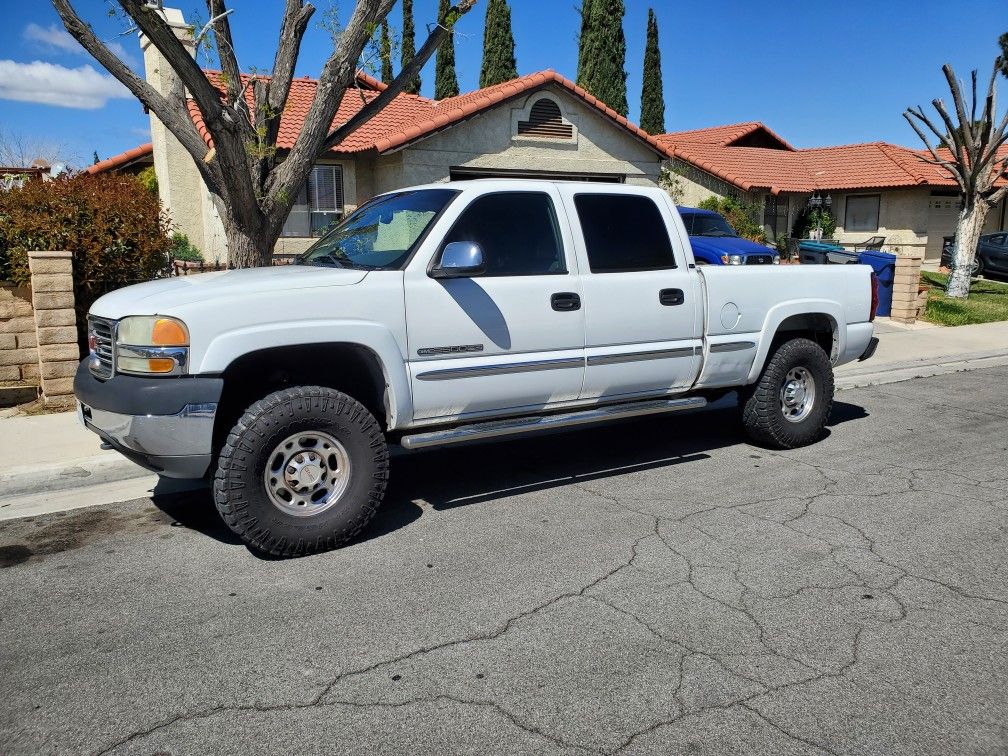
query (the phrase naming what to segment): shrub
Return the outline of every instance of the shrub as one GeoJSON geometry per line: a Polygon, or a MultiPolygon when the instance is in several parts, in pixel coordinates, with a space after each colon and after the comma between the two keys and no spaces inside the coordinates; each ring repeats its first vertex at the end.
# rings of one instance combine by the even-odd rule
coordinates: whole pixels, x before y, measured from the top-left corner
{"type": "Polygon", "coordinates": [[[808,238],[809,233],[818,227],[822,228],[823,234],[822,238],[829,239],[833,237],[836,227],[836,221],[829,209],[822,207],[811,207],[807,206],[796,216],[792,234],[793,238],[808,238]]]}
{"type": "Polygon", "coordinates": [[[699,203],[698,208],[715,211],[722,215],[741,237],[760,243],[765,244],[767,238],[764,230],[758,220],[760,213],[759,209],[756,205],[731,197],[720,197],[712,195],[699,203]]]}
{"type": "Polygon", "coordinates": [[[0,193],[0,279],[7,278],[20,285],[29,284],[28,250],[68,250],[72,252],[74,285],[79,332],[83,325],[83,316],[97,297],[112,289],[152,278],[167,262],[167,253],[171,246],[168,217],[162,213],[157,196],[149,192],[135,176],[115,174],[79,174],[48,181],[28,181],[22,188],[0,193]]]}
{"type": "Polygon", "coordinates": [[[157,195],[159,190],[158,182],[154,166],[152,165],[145,168],[137,174],[137,177],[147,190],[157,195]]]}
{"type": "Polygon", "coordinates": [[[171,237],[172,247],[170,251],[170,258],[174,260],[179,260],[193,262],[200,262],[204,259],[201,251],[191,243],[187,235],[176,231],[171,237]]]}

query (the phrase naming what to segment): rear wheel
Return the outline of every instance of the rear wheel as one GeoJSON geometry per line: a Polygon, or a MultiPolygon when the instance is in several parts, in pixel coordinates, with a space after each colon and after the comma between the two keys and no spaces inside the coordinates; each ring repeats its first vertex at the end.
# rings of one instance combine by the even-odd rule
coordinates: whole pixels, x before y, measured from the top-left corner
{"type": "Polygon", "coordinates": [[[383,497],[388,477],[388,452],[383,433],[375,418],[358,402],[344,393],[327,388],[311,386],[287,389],[273,393],[249,407],[230,434],[220,454],[214,484],[214,501],[226,524],[251,547],[275,556],[295,556],[338,547],[358,535],[373,517],[383,497]]]}
{"type": "Polygon", "coordinates": [[[780,448],[793,448],[809,444],[820,438],[830,411],[834,392],[832,367],[824,350],[810,339],[798,338],[782,343],[770,358],[757,382],[741,391],[739,399],[743,425],[749,436],[757,442],[780,448]]]}

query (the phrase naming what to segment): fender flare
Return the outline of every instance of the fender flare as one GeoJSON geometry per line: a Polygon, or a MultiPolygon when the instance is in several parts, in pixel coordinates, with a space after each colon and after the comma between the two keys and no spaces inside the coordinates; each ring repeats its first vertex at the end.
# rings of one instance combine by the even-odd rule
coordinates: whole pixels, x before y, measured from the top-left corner
{"type": "Polygon", "coordinates": [[[838,301],[822,299],[802,299],[787,301],[774,306],[768,312],[760,333],[759,345],[745,384],[750,384],[757,380],[763,368],[775,335],[781,324],[788,318],[795,315],[824,315],[832,321],[835,343],[835,354],[831,355],[831,360],[835,360],[836,356],[843,354],[846,346],[846,329],[840,326],[845,322],[843,306],[838,301]]]}
{"type": "Polygon", "coordinates": [[[373,322],[348,319],[289,321],[232,330],[216,335],[208,345],[202,357],[198,372],[205,374],[220,374],[235,360],[249,353],[272,348],[314,344],[348,344],[362,347],[372,353],[380,366],[385,380],[385,401],[388,413],[387,426],[391,430],[409,422],[413,416],[412,395],[404,357],[394,335],[387,327],[373,322]],[[339,334],[338,342],[333,340],[334,334],[339,334]]]}

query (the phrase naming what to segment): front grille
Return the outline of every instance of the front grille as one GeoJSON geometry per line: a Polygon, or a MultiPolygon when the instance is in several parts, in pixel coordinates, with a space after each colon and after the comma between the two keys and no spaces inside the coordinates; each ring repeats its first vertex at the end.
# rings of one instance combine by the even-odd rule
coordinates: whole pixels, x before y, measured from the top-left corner
{"type": "Polygon", "coordinates": [[[88,322],[90,335],[94,337],[93,354],[98,360],[91,359],[90,368],[93,375],[100,378],[110,378],[114,371],[114,321],[89,316],[88,322]]]}
{"type": "Polygon", "coordinates": [[[746,265],[759,265],[763,264],[768,265],[773,263],[773,255],[767,254],[768,255],[759,254],[754,255],[749,255],[746,259],[746,265]]]}

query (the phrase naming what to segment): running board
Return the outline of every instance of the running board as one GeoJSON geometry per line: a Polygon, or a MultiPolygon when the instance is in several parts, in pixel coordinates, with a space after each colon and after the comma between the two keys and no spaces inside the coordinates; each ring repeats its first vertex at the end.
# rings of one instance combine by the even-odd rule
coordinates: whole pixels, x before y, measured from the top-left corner
{"type": "Polygon", "coordinates": [[[562,428],[626,418],[677,411],[702,408],[708,403],[704,397],[688,397],[686,398],[642,401],[597,407],[568,413],[534,416],[528,416],[483,422],[403,436],[400,440],[401,446],[411,450],[522,433],[562,428]]]}

